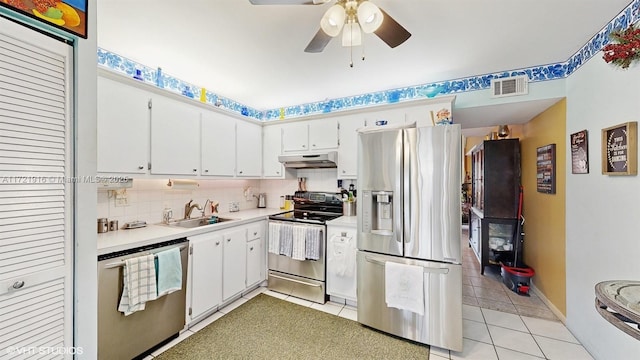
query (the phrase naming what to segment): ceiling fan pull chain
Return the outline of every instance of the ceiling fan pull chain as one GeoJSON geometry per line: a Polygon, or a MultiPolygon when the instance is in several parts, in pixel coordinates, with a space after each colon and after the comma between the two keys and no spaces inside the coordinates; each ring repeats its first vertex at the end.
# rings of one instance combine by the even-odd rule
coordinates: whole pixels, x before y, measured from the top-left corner
{"type": "Polygon", "coordinates": [[[353,62],[353,46],[350,46],[350,67],[352,68],[354,67],[353,62]]]}

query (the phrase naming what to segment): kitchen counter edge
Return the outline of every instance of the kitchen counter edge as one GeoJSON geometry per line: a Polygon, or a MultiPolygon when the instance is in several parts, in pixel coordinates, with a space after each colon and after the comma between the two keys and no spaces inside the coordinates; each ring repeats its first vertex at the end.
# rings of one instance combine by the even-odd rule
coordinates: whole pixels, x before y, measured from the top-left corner
{"type": "Polygon", "coordinates": [[[252,209],[233,212],[219,213],[218,217],[237,219],[237,220],[202,226],[194,228],[189,228],[171,227],[160,224],[150,224],[143,228],[113,231],[98,234],[97,241],[97,252],[98,256],[120,251],[124,251],[139,247],[176,239],[185,238],[192,236],[225,229],[267,219],[271,215],[287,212],[281,209],[264,208],[260,209],[252,209]]]}

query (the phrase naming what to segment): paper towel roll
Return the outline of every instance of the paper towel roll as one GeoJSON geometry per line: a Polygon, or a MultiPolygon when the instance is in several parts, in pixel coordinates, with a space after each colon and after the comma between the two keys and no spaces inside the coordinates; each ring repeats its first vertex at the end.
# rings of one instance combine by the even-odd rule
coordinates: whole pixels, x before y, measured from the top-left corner
{"type": "Polygon", "coordinates": [[[197,181],[193,180],[187,180],[169,179],[168,185],[170,189],[179,190],[193,190],[197,189],[199,185],[197,181]]]}

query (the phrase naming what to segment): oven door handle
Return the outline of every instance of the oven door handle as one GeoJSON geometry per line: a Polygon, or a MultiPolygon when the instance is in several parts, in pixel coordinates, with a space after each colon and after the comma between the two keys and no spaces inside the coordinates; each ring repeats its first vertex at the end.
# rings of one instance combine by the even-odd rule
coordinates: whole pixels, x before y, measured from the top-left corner
{"type": "Polygon", "coordinates": [[[298,280],[280,276],[272,274],[269,274],[270,277],[272,277],[276,278],[293,282],[301,284],[308,286],[317,287],[321,287],[321,285],[317,284],[310,283],[298,280]]]}

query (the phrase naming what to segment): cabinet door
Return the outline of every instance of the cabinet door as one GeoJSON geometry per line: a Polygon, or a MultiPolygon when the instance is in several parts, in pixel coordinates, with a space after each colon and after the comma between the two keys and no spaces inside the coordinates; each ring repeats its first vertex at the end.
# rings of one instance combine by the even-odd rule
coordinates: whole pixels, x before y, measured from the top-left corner
{"type": "Polygon", "coordinates": [[[262,126],[243,121],[237,121],[236,150],[237,157],[236,170],[236,175],[243,177],[260,177],[262,170],[262,156],[260,156],[262,149],[262,126]]]}
{"type": "Polygon", "coordinates": [[[308,138],[309,131],[308,126],[308,122],[299,122],[290,123],[283,125],[282,139],[283,147],[283,152],[293,152],[308,151],[309,149],[308,145],[309,141],[309,136],[308,138]]]}
{"type": "Polygon", "coordinates": [[[153,96],[151,123],[151,173],[169,175],[197,175],[200,163],[200,112],[197,107],[164,97],[153,96]]]}
{"type": "Polygon", "coordinates": [[[247,231],[245,226],[241,228],[231,230],[223,234],[224,241],[223,266],[223,300],[226,300],[235,295],[241,292],[245,289],[246,271],[246,237],[247,231]]]}
{"type": "Polygon", "coordinates": [[[190,306],[191,310],[191,320],[195,319],[206,312],[214,308],[222,302],[222,249],[223,235],[212,235],[198,238],[197,240],[190,240],[191,252],[189,263],[191,270],[191,302],[190,306]]]}
{"type": "Polygon", "coordinates": [[[264,280],[264,273],[263,269],[264,267],[263,263],[264,259],[263,252],[262,240],[263,239],[259,238],[254,240],[248,241],[246,247],[247,258],[246,283],[247,287],[254,285],[264,280]]]}
{"type": "Polygon", "coordinates": [[[97,98],[97,172],[143,174],[147,172],[147,164],[149,160],[149,120],[150,116],[149,103],[152,94],[143,90],[114,81],[106,78],[98,77],[97,98]]]}
{"type": "Polygon", "coordinates": [[[263,177],[273,177],[280,178],[284,176],[284,168],[278,160],[278,156],[282,154],[282,126],[278,125],[263,126],[263,177]]]}
{"type": "Polygon", "coordinates": [[[322,119],[314,120],[309,122],[309,150],[315,150],[334,149],[338,147],[338,120],[335,118],[330,118],[328,119],[322,119]]]}
{"type": "Polygon", "coordinates": [[[339,128],[339,141],[338,154],[337,177],[340,179],[355,179],[357,176],[357,134],[356,130],[364,126],[364,119],[358,115],[342,117],[338,120],[339,128]]]}
{"type": "Polygon", "coordinates": [[[236,147],[236,120],[230,117],[210,111],[206,111],[202,113],[201,136],[201,152],[202,160],[200,174],[208,176],[227,176],[231,177],[235,175],[236,157],[235,151],[236,147]]]}

